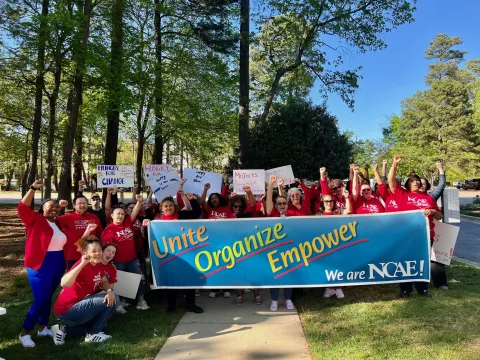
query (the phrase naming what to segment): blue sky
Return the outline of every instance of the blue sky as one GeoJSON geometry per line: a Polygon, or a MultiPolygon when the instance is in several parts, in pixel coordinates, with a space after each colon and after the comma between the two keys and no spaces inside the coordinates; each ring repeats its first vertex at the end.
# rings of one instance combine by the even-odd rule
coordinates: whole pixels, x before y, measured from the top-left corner
{"type": "MultiPolygon", "coordinates": [[[[480,57],[480,43],[478,39],[478,26],[480,10],[480,0],[419,0],[416,5],[417,9],[414,23],[403,25],[384,37],[388,47],[384,50],[362,54],[356,54],[344,64],[349,67],[364,66],[360,74],[364,77],[359,83],[359,88],[355,95],[355,108],[353,113],[337,95],[329,94],[327,105],[330,112],[338,117],[340,131],[353,130],[359,139],[381,139],[381,128],[388,124],[388,118],[401,112],[401,102],[419,90],[427,89],[424,80],[429,62],[424,57],[426,49],[436,34],[445,33],[450,36],[459,36],[464,43],[457,48],[467,50],[466,60],[480,57]]],[[[311,91],[311,97],[315,103],[322,103],[323,99],[316,88],[311,91]]]]}

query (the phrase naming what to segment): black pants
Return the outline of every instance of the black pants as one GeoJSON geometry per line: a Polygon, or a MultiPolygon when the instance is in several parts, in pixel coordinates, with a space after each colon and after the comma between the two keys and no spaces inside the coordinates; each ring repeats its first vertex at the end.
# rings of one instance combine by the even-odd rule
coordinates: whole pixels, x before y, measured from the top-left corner
{"type": "Polygon", "coordinates": [[[177,295],[178,292],[183,292],[185,295],[185,307],[189,306],[190,305],[195,305],[195,290],[193,289],[178,290],[174,289],[168,289],[166,292],[167,301],[168,307],[169,310],[173,310],[176,309],[176,305],[177,295]]]}
{"type": "Polygon", "coordinates": [[[413,291],[413,286],[414,284],[416,289],[419,294],[422,294],[428,291],[428,289],[429,283],[425,282],[404,282],[406,283],[401,283],[399,284],[401,292],[409,294],[413,291]]]}
{"type": "Polygon", "coordinates": [[[448,283],[446,274],[445,265],[437,262],[431,262],[431,276],[434,283],[435,287],[446,286],[448,286],[448,283]]]}

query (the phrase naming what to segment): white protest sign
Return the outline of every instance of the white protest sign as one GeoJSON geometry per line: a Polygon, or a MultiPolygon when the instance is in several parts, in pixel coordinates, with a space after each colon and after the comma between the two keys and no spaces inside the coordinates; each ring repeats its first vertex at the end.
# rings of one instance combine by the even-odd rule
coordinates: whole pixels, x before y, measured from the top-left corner
{"type": "Polygon", "coordinates": [[[454,249],[460,228],[456,226],[451,225],[436,221],[435,222],[435,234],[434,241],[431,253],[431,260],[447,265],[451,265],[450,264],[453,254],[454,249]]]}
{"type": "Polygon", "coordinates": [[[148,180],[149,177],[159,177],[168,172],[172,171],[173,169],[172,165],[166,164],[148,164],[144,165],[144,170],[145,178],[148,180]]]}
{"type": "Polygon", "coordinates": [[[234,170],[233,175],[234,192],[240,195],[244,195],[243,186],[250,186],[251,190],[254,195],[261,195],[265,194],[265,170],[261,169],[255,169],[251,170],[234,170]]]}
{"type": "Polygon", "coordinates": [[[155,177],[149,176],[147,179],[151,189],[152,189],[157,200],[159,202],[166,197],[170,196],[174,197],[179,189],[180,179],[179,174],[174,170],[155,177]]]}
{"type": "MultiPolygon", "coordinates": [[[[277,180],[279,179],[283,179],[284,181],[284,185],[289,185],[295,183],[295,179],[291,165],[287,165],[285,166],[279,167],[267,170],[265,170],[265,176],[268,181],[271,175],[275,175],[277,176],[277,180]]],[[[275,187],[277,187],[277,184],[275,184],[275,187]]]]}
{"type": "Polygon", "coordinates": [[[142,275],[123,271],[117,270],[117,281],[114,285],[114,291],[120,296],[126,297],[131,299],[135,299],[137,294],[138,289],[141,279],[142,275]]]}
{"type": "Polygon", "coordinates": [[[120,188],[125,187],[134,187],[134,165],[97,165],[97,188],[107,188],[111,186],[116,186],[120,188]]]}
{"type": "Polygon", "coordinates": [[[202,194],[204,189],[204,185],[208,183],[211,185],[207,193],[207,197],[212,193],[221,193],[222,179],[222,175],[217,173],[203,171],[189,168],[185,168],[183,172],[184,178],[188,179],[184,185],[184,191],[193,193],[198,195],[202,194]]]}

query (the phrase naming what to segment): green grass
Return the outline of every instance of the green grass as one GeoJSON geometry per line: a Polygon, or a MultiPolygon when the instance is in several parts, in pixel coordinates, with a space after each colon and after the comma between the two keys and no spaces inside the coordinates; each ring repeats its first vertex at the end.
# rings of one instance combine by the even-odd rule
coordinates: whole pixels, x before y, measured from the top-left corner
{"type": "Polygon", "coordinates": [[[460,210],[460,213],[464,215],[472,216],[476,217],[480,217],[480,213],[478,212],[474,212],[466,210],[460,210]]]}
{"type": "MultiPolygon", "coordinates": [[[[145,311],[133,309],[133,305],[127,308],[128,313],[124,315],[115,314],[109,322],[108,329],[113,338],[102,344],[85,344],[82,337],[67,338],[64,346],[55,346],[51,338],[36,338],[36,328],[32,339],[37,343],[35,348],[25,349],[20,345],[18,338],[24,318],[32,302],[32,295],[26,275],[14,277],[8,284],[0,284],[0,306],[7,308],[7,314],[0,317],[0,356],[7,360],[22,359],[53,359],[57,360],[66,359],[71,360],[80,359],[84,360],[91,359],[154,359],[182,316],[181,311],[171,314],[165,312],[165,303],[159,299],[161,294],[160,290],[152,291],[145,296],[152,309],[145,311]]],[[[57,322],[52,315],[50,325],[57,322]]],[[[179,298],[178,303],[183,305],[183,300],[179,298]]]]}
{"type": "Polygon", "coordinates": [[[409,359],[429,359],[480,360],[480,270],[455,262],[447,271],[451,289],[447,291],[432,289],[433,298],[422,298],[413,293],[409,299],[400,299],[398,285],[348,287],[344,289],[345,299],[323,299],[323,289],[314,289],[296,301],[311,353],[314,359],[409,359]]]}

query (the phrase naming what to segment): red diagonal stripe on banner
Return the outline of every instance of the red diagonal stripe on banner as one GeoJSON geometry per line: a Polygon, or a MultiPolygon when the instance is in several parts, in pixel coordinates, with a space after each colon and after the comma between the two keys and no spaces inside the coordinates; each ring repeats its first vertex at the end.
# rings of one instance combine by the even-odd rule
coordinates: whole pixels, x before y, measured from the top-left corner
{"type": "MultiPolygon", "coordinates": [[[[308,260],[309,264],[321,258],[331,254],[342,249],[359,244],[360,243],[369,242],[368,238],[364,238],[366,239],[361,239],[351,243],[343,245],[308,260]]],[[[304,264],[306,263],[302,263],[274,277],[274,279],[277,279],[286,275],[306,265],[304,264]]]]}
{"type": "Polygon", "coordinates": [[[183,251],[177,254],[162,262],[157,265],[157,267],[160,267],[173,260],[187,253],[192,251],[203,247],[210,246],[210,244],[202,244],[189,249],[183,251]]]}
{"type": "MultiPolygon", "coordinates": [[[[238,259],[236,262],[237,263],[241,262],[251,257],[261,253],[270,249],[285,245],[294,243],[294,241],[292,240],[286,240],[288,241],[284,241],[277,244],[271,245],[265,248],[260,249],[254,252],[244,256],[238,259]]],[[[204,275],[199,279],[204,279],[217,273],[226,269],[227,265],[226,265],[222,267],[204,275]]]]}

